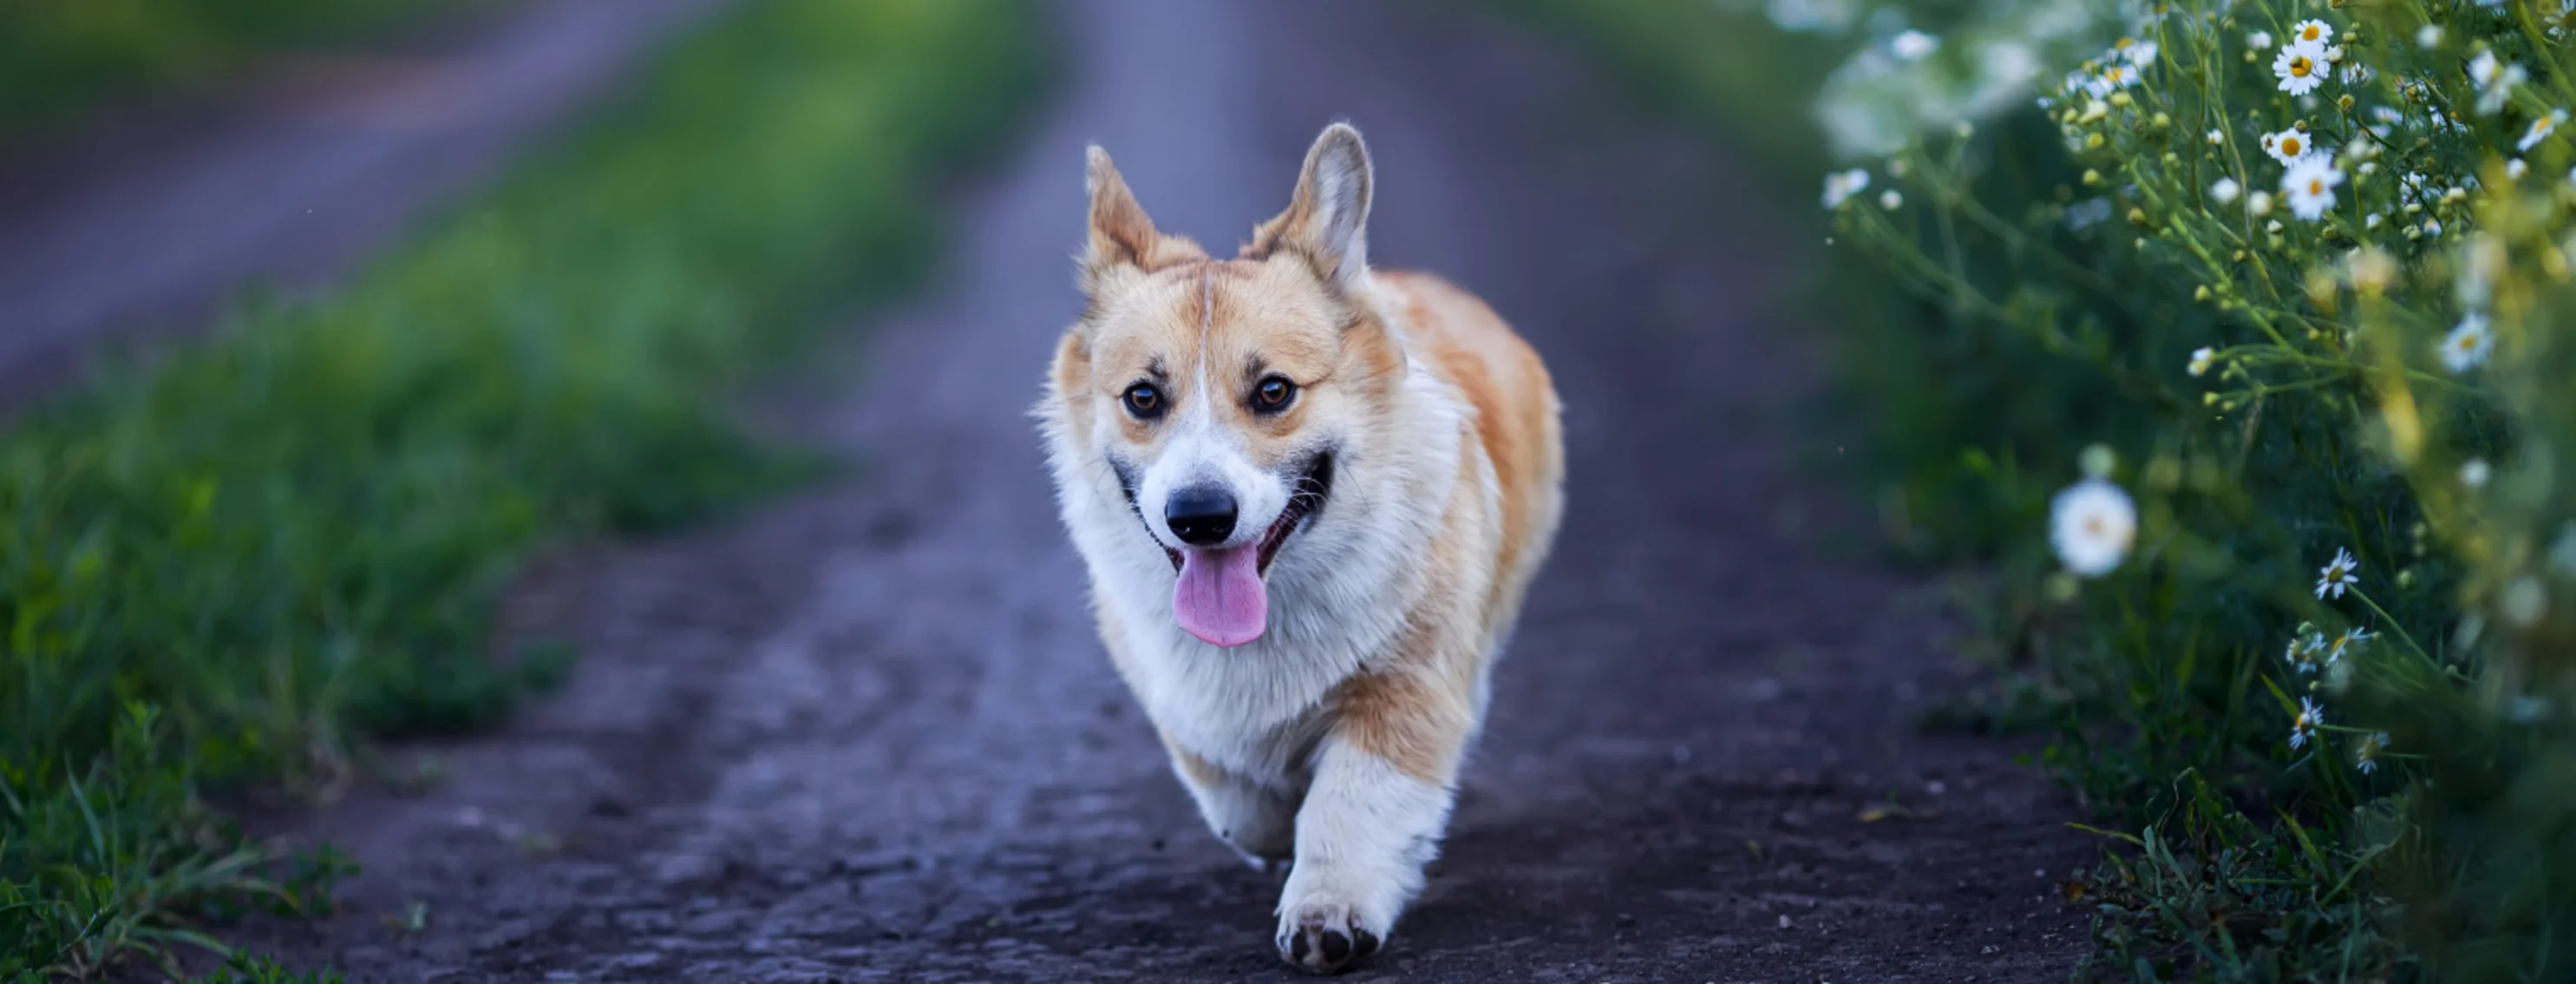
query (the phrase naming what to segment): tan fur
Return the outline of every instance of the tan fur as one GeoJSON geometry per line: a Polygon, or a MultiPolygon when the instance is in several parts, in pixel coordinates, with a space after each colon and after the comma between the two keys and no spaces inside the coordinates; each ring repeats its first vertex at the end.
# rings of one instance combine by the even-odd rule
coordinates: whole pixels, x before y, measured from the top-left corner
{"type": "Polygon", "coordinates": [[[1370,270],[1364,227],[1373,179],[1356,132],[1337,125],[1315,143],[1288,209],[1261,225],[1235,258],[1213,259],[1191,241],[1158,232],[1103,151],[1091,151],[1089,236],[1078,266],[1087,310],[1060,341],[1041,407],[1068,525],[1091,565],[1101,636],[1117,670],[1139,697],[1213,830],[1252,857],[1299,857],[1281,901],[1281,954],[1309,969],[1332,969],[1319,934],[1382,937],[1420,881],[1419,869],[1446,823],[1450,792],[1486,709],[1488,675],[1557,530],[1564,462],[1557,396],[1541,359],[1483,300],[1430,274],[1370,270]],[[1185,548],[1156,523],[1157,464],[1215,454],[1236,465],[1187,465],[1191,475],[1224,473],[1268,505],[1236,529],[1267,529],[1289,500],[1290,476],[1330,452],[1338,465],[1332,491],[1312,520],[1292,529],[1263,578],[1274,614],[1268,633],[1236,652],[1222,652],[1181,634],[1170,623],[1174,576],[1162,560],[1185,548]],[[1255,412],[1257,387],[1273,376],[1294,382],[1296,399],[1282,411],[1255,412]],[[1139,416],[1123,399],[1138,384],[1151,384],[1168,413],[1139,416]]]}

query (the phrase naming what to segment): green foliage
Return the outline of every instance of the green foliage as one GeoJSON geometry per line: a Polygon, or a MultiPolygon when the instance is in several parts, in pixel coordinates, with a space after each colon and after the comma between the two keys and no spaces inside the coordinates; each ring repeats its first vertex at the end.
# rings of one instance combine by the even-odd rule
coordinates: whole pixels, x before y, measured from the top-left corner
{"type": "MultiPolygon", "coordinates": [[[[23,421],[0,441],[0,720],[0,966],[0,980],[24,973],[87,973],[130,953],[167,958],[170,944],[216,945],[205,930],[247,911],[312,912],[343,865],[334,858],[290,859],[249,841],[197,800],[206,784],[274,783],[319,790],[345,777],[353,744],[368,735],[477,726],[562,671],[561,655],[485,653],[490,605],[523,555],[550,540],[667,527],[812,473],[814,464],[753,443],[720,413],[720,397],[825,313],[901,285],[934,253],[930,191],[959,160],[1001,132],[1032,89],[1038,64],[1016,0],[762,0],[682,46],[592,133],[548,155],[321,304],[247,309],[218,339],[130,369],[23,421]]],[[[285,979],[244,963],[240,979],[285,979]]]]}
{"type": "Polygon", "coordinates": [[[1907,293],[1909,318],[1835,318],[1849,396],[1869,408],[1885,518],[1899,541],[1989,571],[1973,608],[2006,677],[1995,691],[1948,711],[1946,724],[2045,728],[2056,737],[2041,761],[2123,829],[2104,868],[2076,891],[2100,907],[2091,975],[2149,980],[2576,980],[2576,854],[2569,666],[2576,651],[2576,508],[2554,471],[2576,457],[2575,318],[2576,162],[2560,112],[2576,103],[2566,4],[2399,0],[2334,7],[2305,0],[2085,6],[2076,19],[2100,28],[2082,65],[2027,19],[2076,8],[2000,1],[1966,15],[1913,3],[1837,16],[1869,27],[1825,84],[1818,112],[1843,146],[1896,149],[1828,182],[1838,283],[1884,282],[1907,293]],[[2017,52],[2043,55],[2045,108],[1984,108],[1980,91],[2017,52]],[[2315,92],[2290,93],[2272,67],[2307,19],[2326,23],[2310,51],[2315,92]],[[2358,574],[2339,591],[2318,589],[2341,550],[2358,558],[2358,574]],[[1906,20],[1943,25],[1936,45],[1897,46],[1906,20]],[[1966,99],[1919,93],[1965,84],[1966,99]]]}
{"type": "Polygon", "coordinates": [[[225,0],[221,2],[173,2],[169,0],[0,0],[0,140],[63,121],[104,99],[206,81],[263,53],[371,32],[434,8],[452,12],[490,4],[490,0],[435,5],[421,0],[225,0]]]}

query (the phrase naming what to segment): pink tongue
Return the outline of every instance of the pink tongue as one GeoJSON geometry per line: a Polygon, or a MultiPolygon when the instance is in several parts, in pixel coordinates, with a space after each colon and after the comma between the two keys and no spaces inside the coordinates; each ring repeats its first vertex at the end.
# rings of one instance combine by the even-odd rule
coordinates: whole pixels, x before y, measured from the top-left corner
{"type": "Polygon", "coordinates": [[[1174,609],[1179,626],[1202,641],[1224,648],[1238,647],[1256,639],[1266,630],[1266,592],[1257,569],[1259,544],[1249,544],[1238,548],[1210,551],[1191,549],[1182,551],[1183,562],[1175,592],[1174,609]]]}

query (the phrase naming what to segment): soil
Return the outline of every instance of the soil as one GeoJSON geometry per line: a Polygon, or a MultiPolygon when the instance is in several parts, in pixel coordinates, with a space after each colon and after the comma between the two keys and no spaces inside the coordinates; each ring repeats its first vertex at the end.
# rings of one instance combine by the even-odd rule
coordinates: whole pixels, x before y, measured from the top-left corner
{"type": "Polygon", "coordinates": [[[2073,803],[1989,740],[1923,734],[1914,717],[1968,684],[1936,587],[1835,543],[1868,540],[1868,514],[1794,464],[1836,441],[1803,413],[1821,381],[1801,325],[1775,312],[1801,249],[1780,241],[1812,199],[1769,200],[1750,170],[1704,139],[1620,111],[1620,93],[1547,39],[1434,0],[1318,0],[1260,5],[1159,0],[1068,0],[1057,7],[1070,62],[1046,123],[960,203],[943,278],[913,307],[851,324],[853,359],[823,363],[797,406],[799,431],[861,461],[862,475],[698,533],[568,557],[534,577],[512,617],[576,641],[585,655],[567,687],[487,738],[398,752],[436,762],[447,778],[419,795],[364,790],[308,818],[298,836],[328,838],[365,863],[335,920],[262,929],[294,964],[344,967],[352,981],[1283,981],[1299,979],[1270,949],[1277,878],[1248,871],[1203,828],[1091,631],[1081,568],[1058,526],[1029,409],[1056,334],[1078,313],[1070,257],[1081,237],[1083,144],[1102,141],[1163,228],[1230,245],[1283,205],[1306,144],[1336,117],[1364,130],[1378,167],[1372,260],[1438,272],[1485,295],[1547,358],[1566,402],[1570,508],[1554,557],[1536,585],[1428,891],[1358,981],[2062,981],[2083,951],[2083,915],[2058,901],[2055,884],[2094,856],[2073,803]]]}

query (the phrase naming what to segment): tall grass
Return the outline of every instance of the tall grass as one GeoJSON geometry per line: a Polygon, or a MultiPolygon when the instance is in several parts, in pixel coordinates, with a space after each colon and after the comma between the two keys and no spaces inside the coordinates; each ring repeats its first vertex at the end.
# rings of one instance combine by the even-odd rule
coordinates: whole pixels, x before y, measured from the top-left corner
{"type": "Polygon", "coordinates": [[[720,396],[825,313],[904,284],[935,251],[929,190],[1008,125],[1040,71],[1027,8],[1016,0],[759,0],[668,56],[633,95],[572,145],[546,155],[323,303],[248,309],[217,339],[141,366],[37,413],[0,440],[0,744],[0,976],[92,973],[123,957],[165,958],[172,943],[218,947],[208,930],[249,909],[315,912],[344,864],[331,856],[282,860],[202,803],[208,786],[254,783],[314,792],[349,778],[352,749],[372,735],[483,725],[561,668],[559,656],[484,652],[489,605],[528,550],[550,541],[681,523],[799,475],[798,463],[751,441],[717,412],[720,396]]]}
{"type": "Polygon", "coordinates": [[[2568,722],[2569,604],[2576,603],[2576,510],[2556,472],[2576,449],[2567,320],[2576,316],[2576,160],[2560,115],[2576,102],[2566,5],[2429,0],[1940,5],[1773,1],[1770,14],[1829,12],[1846,47],[1815,108],[1833,150],[1861,164],[1826,181],[1845,283],[1888,282],[1917,299],[1913,319],[1840,323],[1851,393],[1874,408],[1893,524],[1994,573],[1982,612],[2007,680],[1972,716],[2054,735],[2043,763],[2106,815],[2111,852],[2097,876],[2066,887],[2097,914],[2091,976],[2140,980],[2576,980],[2576,801],[2565,794],[2576,747],[2568,722]]]}

